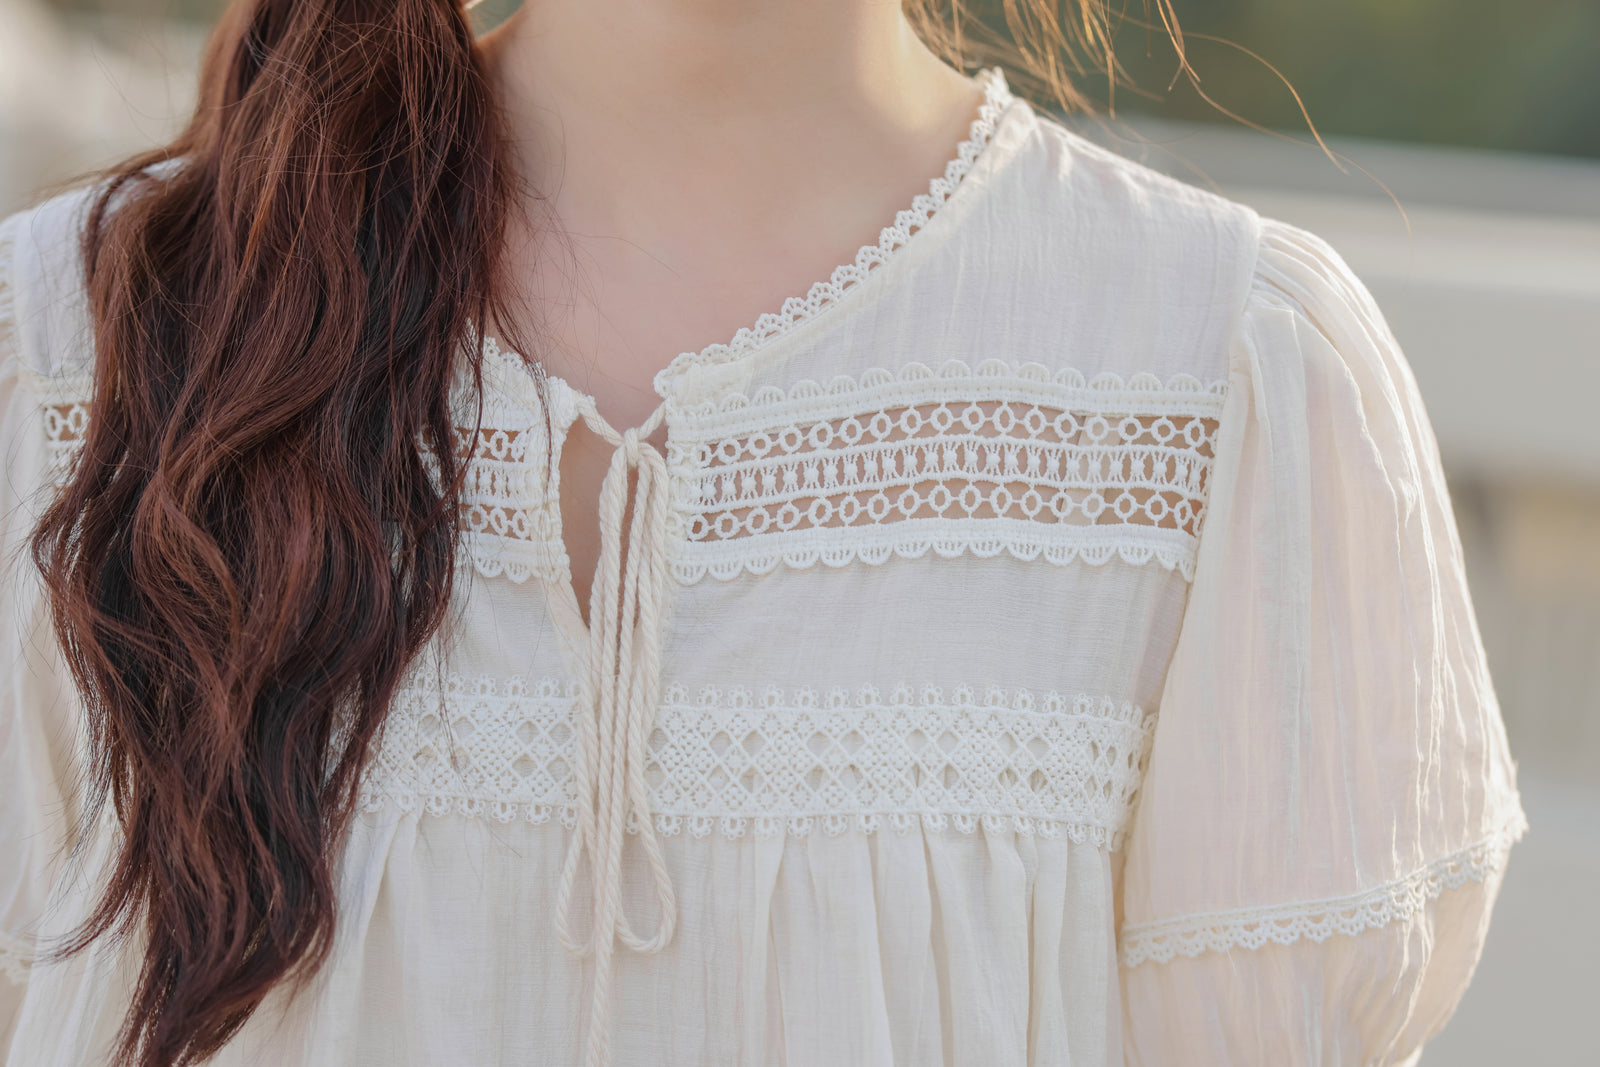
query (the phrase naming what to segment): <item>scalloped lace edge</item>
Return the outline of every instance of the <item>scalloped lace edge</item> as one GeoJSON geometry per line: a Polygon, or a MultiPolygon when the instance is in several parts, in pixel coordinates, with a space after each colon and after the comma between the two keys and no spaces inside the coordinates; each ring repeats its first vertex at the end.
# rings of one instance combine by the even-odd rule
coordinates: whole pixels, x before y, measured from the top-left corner
{"type": "Polygon", "coordinates": [[[20,937],[0,932],[0,974],[18,984],[24,984],[27,980],[33,958],[33,946],[31,942],[20,937]]]}
{"type": "Polygon", "coordinates": [[[532,580],[551,585],[564,581],[567,565],[564,547],[543,542],[525,541],[488,532],[464,531],[457,548],[457,566],[467,565],[484,578],[501,578],[519,585],[532,580]]]}
{"type": "MultiPolygon", "coordinates": [[[[680,548],[681,556],[671,566],[675,578],[684,585],[694,584],[709,576],[728,581],[747,573],[754,576],[770,573],[781,565],[790,569],[808,569],[820,562],[835,569],[859,562],[873,567],[894,558],[921,559],[930,551],[947,560],[969,554],[980,559],[1006,554],[1023,563],[1041,559],[1063,566],[1078,562],[1097,567],[1116,560],[1139,567],[1154,561],[1193,582],[1195,565],[1193,538],[1182,544],[1159,544],[1129,540],[1126,532],[1104,540],[1068,541],[959,530],[930,533],[913,527],[901,533],[899,527],[912,526],[911,521],[880,528],[891,530],[891,536],[878,540],[863,540],[859,528],[839,527],[840,539],[818,539],[816,531],[807,531],[807,543],[758,551],[742,550],[719,559],[706,549],[724,544],[741,547],[759,538],[740,538],[724,542],[690,542],[680,548]]],[[[990,524],[1006,520],[981,519],[972,521],[990,524]]]]}
{"type": "Polygon", "coordinates": [[[1121,933],[1119,954],[1123,967],[1134,967],[1146,962],[1165,963],[1178,956],[1194,958],[1208,951],[1224,953],[1236,948],[1257,949],[1270,944],[1287,945],[1306,939],[1321,943],[1335,934],[1353,935],[1413,918],[1447,889],[1458,889],[1470,882],[1481,883],[1503,869],[1510,849],[1528,828],[1520,808],[1509,825],[1479,842],[1433,862],[1408,876],[1359,894],[1273,907],[1190,915],[1163,921],[1126,926],[1121,933]]]}
{"type": "Polygon", "coordinates": [[[762,313],[752,326],[740,328],[730,341],[714,343],[696,352],[682,352],[655,376],[654,386],[660,395],[667,395],[667,382],[692,367],[724,363],[769,344],[835,304],[904,246],[949,200],[990,143],[1003,114],[1014,101],[1001,68],[995,66],[978,72],[984,97],[966,135],[939,175],[929,180],[928,192],[915,195],[911,205],[897,212],[892,224],[884,227],[875,243],[861,245],[850,262],[835,267],[828,280],[815,282],[804,297],[788,297],[779,311],[762,313]]]}

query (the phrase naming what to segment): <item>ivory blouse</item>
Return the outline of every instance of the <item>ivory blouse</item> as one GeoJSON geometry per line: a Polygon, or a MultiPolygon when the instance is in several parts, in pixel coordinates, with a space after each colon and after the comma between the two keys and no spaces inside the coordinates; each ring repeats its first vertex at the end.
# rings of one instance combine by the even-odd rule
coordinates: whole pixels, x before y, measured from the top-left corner
{"type": "MultiPolygon", "coordinates": [[[[1476,963],[1508,847],[1525,827],[1433,434],[1408,365],[1367,290],[1319,237],[1110,154],[1012,96],[998,70],[980,73],[986,101],[945,172],[833,276],[723,343],[675,357],[654,380],[662,404],[646,426],[618,433],[583,394],[486,340],[483,427],[471,438],[471,385],[459,392],[472,459],[455,623],[416,664],[371,757],[358,821],[341,858],[337,950],[306,997],[268,999],[216,1064],[479,1065],[1383,1064],[1411,1062],[1453,1011],[1476,963]],[[579,418],[614,444],[591,617],[613,623],[586,628],[569,580],[553,456],[579,418]],[[665,455],[640,441],[664,421],[665,455]]],[[[70,928],[92,899],[93,873],[116,829],[103,823],[81,871],[61,861],[79,743],[76,703],[22,542],[91,417],[90,345],[75,242],[86,200],[76,193],[11,218],[0,233],[0,626],[0,1022],[12,1067],[96,1064],[123,1014],[129,956],[104,944],[64,963],[33,962],[41,939],[70,928]]]]}

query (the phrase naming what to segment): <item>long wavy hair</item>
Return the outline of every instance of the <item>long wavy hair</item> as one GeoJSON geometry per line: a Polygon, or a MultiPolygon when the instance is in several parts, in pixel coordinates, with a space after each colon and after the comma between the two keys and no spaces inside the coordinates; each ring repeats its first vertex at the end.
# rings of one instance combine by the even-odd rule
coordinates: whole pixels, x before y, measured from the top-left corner
{"type": "MultiPolygon", "coordinates": [[[[462,467],[452,430],[451,378],[465,365],[476,382],[481,352],[463,341],[502,310],[496,268],[506,221],[518,200],[494,98],[461,0],[239,0],[222,18],[207,52],[197,113],[174,143],[112,169],[100,185],[82,241],[96,362],[90,424],[70,479],[37,526],[31,548],[49,594],[58,638],[84,702],[87,752],[79,843],[108,802],[121,829],[103,892],[89,918],[54,953],[68,956],[103,936],[138,938],[143,955],[114,1052],[114,1067],[170,1067],[202,1061],[225,1045],[276,986],[307,981],[330,956],[335,920],[334,859],[353,818],[362,768],[405,669],[445,620],[451,600],[462,467]]],[[[905,0],[905,12],[932,49],[963,70],[998,62],[1064,108],[1084,108],[1074,72],[1117,73],[1104,0],[905,0]]]]}

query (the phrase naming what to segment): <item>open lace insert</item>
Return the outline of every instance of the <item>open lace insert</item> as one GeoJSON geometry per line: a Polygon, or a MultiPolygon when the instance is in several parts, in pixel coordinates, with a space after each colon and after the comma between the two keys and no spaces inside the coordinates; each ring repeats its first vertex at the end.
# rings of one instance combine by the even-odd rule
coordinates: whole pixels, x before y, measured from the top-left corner
{"type": "Polygon", "coordinates": [[[1026,559],[1147,562],[1153,559],[1191,575],[1193,547],[1203,520],[1223,389],[1183,377],[1165,383],[1146,375],[1126,382],[1112,375],[1086,381],[1078,374],[990,361],[974,369],[955,362],[936,372],[918,364],[825,388],[808,382],[785,395],[771,392],[711,411],[687,413],[675,464],[693,484],[685,503],[684,546],[677,564],[681,580],[816,563],[880,562],[892,556],[1010,553],[1026,559]]]}
{"type": "MultiPolygon", "coordinates": [[[[894,831],[1012,831],[1118,847],[1139,786],[1155,717],[1133,703],[1100,696],[992,688],[795,689],[689,688],[669,686],[649,738],[646,774],[651,793],[651,816],[658,833],[731,836],[894,831]]],[[[451,677],[425,681],[420,671],[399,696],[364,787],[364,808],[373,812],[394,804],[399,810],[575,825],[578,689],[568,682],[451,677]]]]}
{"type": "Polygon", "coordinates": [[[773,531],[850,527],[914,519],[1012,519],[1080,525],[1144,525],[1198,534],[1216,420],[1194,416],[1082,413],[1031,403],[977,401],[935,403],[884,409],[703,446],[705,466],[699,481],[701,509],[688,530],[694,540],[725,540],[773,531]]]}

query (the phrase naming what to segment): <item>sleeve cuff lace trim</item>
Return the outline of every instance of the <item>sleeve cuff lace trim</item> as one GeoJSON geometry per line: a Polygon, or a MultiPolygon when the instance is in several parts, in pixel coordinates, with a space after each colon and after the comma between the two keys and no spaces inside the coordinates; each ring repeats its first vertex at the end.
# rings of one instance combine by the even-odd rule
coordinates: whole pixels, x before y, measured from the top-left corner
{"type": "Polygon", "coordinates": [[[1288,945],[1306,938],[1319,944],[1335,934],[1353,935],[1413,918],[1447,889],[1459,889],[1468,882],[1480,883],[1503,869],[1509,850],[1528,827],[1519,805],[1512,820],[1500,830],[1466,848],[1435,861],[1405,877],[1359,894],[1269,907],[1186,915],[1177,918],[1123,926],[1120,938],[1120,962],[1130,968],[1147,962],[1166,963],[1179,955],[1194,958],[1207,951],[1228,952],[1234,948],[1257,949],[1272,944],[1288,945]]]}

